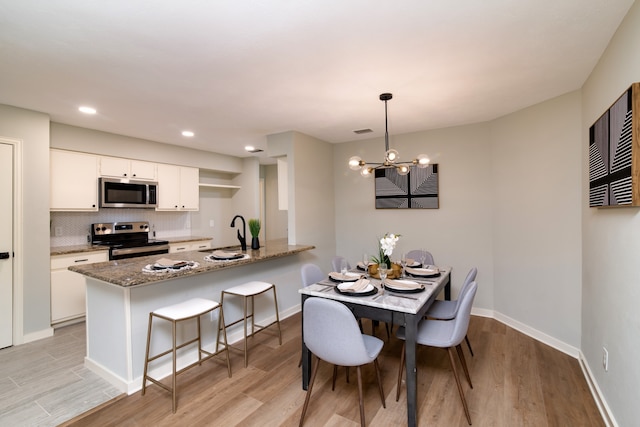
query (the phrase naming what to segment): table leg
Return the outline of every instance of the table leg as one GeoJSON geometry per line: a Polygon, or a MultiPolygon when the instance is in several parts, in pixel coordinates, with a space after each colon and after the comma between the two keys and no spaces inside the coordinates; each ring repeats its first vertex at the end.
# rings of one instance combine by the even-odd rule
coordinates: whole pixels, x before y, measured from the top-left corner
{"type": "Polygon", "coordinates": [[[451,272],[444,287],[444,296],[445,300],[450,301],[451,299],[451,272]]]}
{"type": "Polygon", "coordinates": [[[406,363],[406,380],[407,402],[407,406],[408,426],[413,427],[417,425],[417,403],[416,348],[417,322],[417,316],[410,316],[405,325],[405,339],[406,349],[405,353],[406,363]]]}
{"type": "MultiPolygon", "coordinates": [[[[303,390],[307,390],[309,384],[311,372],[311,353],[308,349],[304,342],[304,339],[302,339],[302,347],[301,351],[302,365],[302,386],[303,390]]],[[[301,326],[301,337],[304,337],[303,333],[304,315],[304,309],[302,313],[301,326]]],[[[309,296],[302,295],[301,307],[304,307],[304,302],[309,296]]]]}

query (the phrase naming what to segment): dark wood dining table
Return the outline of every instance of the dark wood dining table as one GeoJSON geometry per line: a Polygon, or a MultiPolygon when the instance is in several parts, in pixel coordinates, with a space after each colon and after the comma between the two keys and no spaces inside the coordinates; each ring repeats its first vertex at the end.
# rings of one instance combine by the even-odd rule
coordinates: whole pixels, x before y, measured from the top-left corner
{"type": "MultiPolygon", "coordinates": [[[[366,318],[391,324],[405,326],[406,352],[407,423],[409,427],[417,426],[416,336],[418,324],[441,290],[445,289],[445,299],[450,299],[451,275],[451,267],[440,267],[440,276],[427,278],[408,278],[424,284],[424,291],[417,293],[397,293],[380,289],[380,280],[369,278],[377,290],[374,295],[362,296],[355,296],[345,295],[336,291],[337,282],[327,279],[303,288],[299,290],[304,308],[304,302],[307,298],[318,297],[339,301],[349,307],[356,317],[366,318]]],[[[311,355],[302,339],[302,388],[307,391],[311,373],[311,355]]],[[[304,310],[301,322],[304,322],[304,310]]]]}

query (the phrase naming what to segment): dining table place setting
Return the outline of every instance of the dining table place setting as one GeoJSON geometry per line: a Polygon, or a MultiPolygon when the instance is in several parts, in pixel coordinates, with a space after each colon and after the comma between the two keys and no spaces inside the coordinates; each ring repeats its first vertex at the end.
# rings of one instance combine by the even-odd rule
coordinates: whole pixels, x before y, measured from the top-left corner
{"type": "Polygon", "coordinates": [[[341,272],[329,272],[329,279],[335,282],[354,282],[360,279],[363,275],[356,272],[345,271],[341,272]]]}
{"type": "Polygon", "coordinates": [[[425,284],[413,280],[403,279],[386,279],[383,285],[385,289],[393,292],[404,293],[419,293],[425,291],[425,284]]]}
{"type": "Polygon", "coordinates": [[[211,262],[222,262],[240,260],[245,259],[249,259],[251,255],[240,252],[219,250],[215,250],[210,254],[204,257],[205,260],[211,262]]]}
{"type": "Polygon", "coordinates": [[[344,282],[338,284],[333,288],[336,292],[343,295],[354,296],[368,296],[375,295],[379,290],[372,284],[370,280],[364,277],[359,277],[356,281],[352,281],[344,282]]]}
{"type": "Polygon", "coordinates": [[[423,277],[428,278],[439,277],[441,274],[440,270],[437,266],[431,265],[426,265],[419,267],[408,267],[410,266],[405,267],[405,273],[411,277],[423,277]]]}
{"type": "Polygon", "coordinates": [[[194,261],[180,260],[174,260],[166,258],[161,258],[154,263],[145,265],[142,270],[145,273],[167,273],[187,270],[199,267],[199,263],[194,261]]]}

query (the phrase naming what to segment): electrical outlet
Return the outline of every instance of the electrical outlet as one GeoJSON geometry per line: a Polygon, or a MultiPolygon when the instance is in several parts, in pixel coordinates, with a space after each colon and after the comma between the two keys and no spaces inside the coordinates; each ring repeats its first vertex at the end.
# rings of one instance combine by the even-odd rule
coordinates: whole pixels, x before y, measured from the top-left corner
{"type": "Polygon", "coordinates": [[[604,370],[607,371],[608,371],[608,351],[605,346],[604,348],[603,346],[603,357],[602,361],[604,370]]]}
{"type": "Polygon", "coordinates": [[[209,224],[209,226],[213,228],[214,226],[214,220],[212,219],[210,219],[209,224]]]}
{"type": "Polygon", "coordinates": [[[62,236],[63,232],[62,231],[62,227],[58,227],[60,226],[56,227],[55,226],[54,232],[56,237],[58,237],[62,236]]]}

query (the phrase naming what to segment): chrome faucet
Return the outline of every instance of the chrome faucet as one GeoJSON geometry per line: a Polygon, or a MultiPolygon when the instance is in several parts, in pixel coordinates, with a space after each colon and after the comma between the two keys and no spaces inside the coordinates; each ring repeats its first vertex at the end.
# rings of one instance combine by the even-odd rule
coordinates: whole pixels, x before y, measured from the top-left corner
{"type": "Polygon", "coordinates": [[[245,219],[240,215],[236,215],[233,219],[231,223],[230,227],[235,227],[235,221],[238,217],[242,220],[243,226],[243,233],[241,236],[240,231],[241,230],[237,230],[237,237],[240,242],[242,251],[246,251],[246,226],[245,219]]]}

